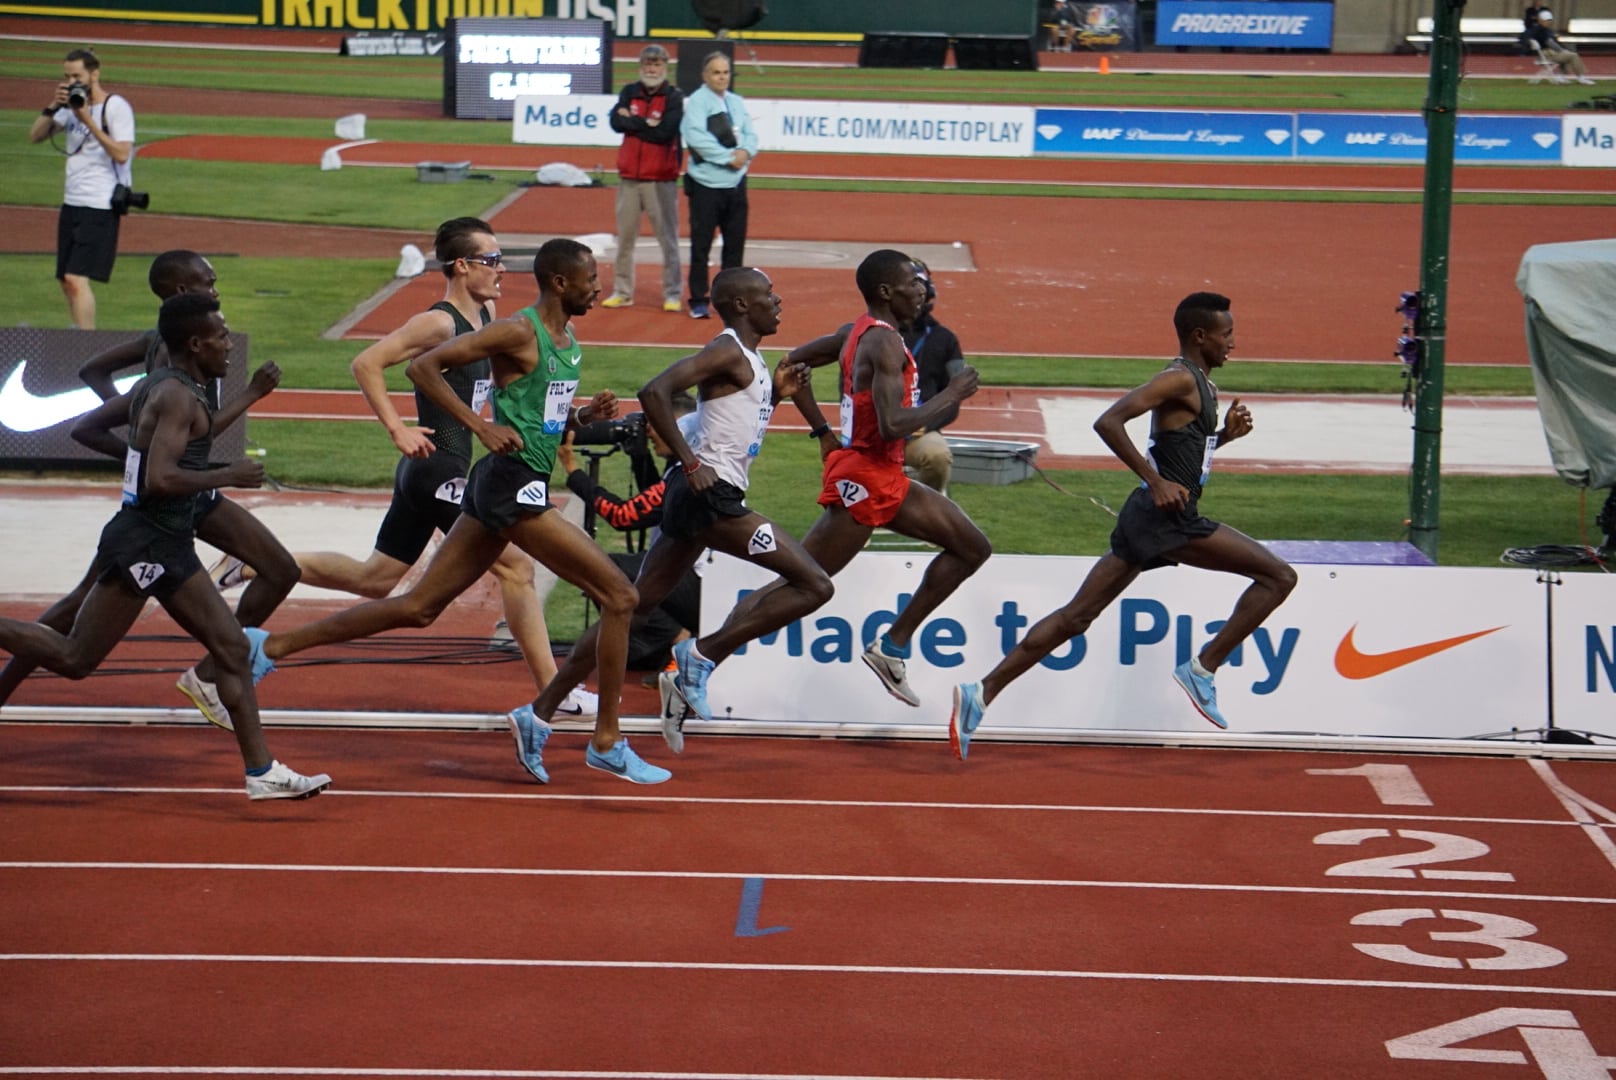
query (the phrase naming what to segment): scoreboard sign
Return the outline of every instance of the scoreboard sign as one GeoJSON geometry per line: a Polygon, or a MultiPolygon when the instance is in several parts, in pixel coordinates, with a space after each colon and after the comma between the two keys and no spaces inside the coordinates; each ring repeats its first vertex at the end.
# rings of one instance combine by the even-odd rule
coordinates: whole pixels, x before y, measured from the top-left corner
{"type": "Polygon", "coordinates": [[[545,18],[457,18],[448,22],[444,77],[444,114],[452,118],[512,120],[518,96],[596,94],[611,92],[611,23],[599,19],[545,18]]]}

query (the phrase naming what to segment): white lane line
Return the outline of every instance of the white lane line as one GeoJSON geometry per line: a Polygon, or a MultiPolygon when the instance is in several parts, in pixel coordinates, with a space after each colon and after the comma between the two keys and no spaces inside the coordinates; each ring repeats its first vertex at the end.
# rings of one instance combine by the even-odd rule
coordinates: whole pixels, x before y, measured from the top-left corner
{"type": "Polygon", "coordinates": [[[1088,879],[1001,878],[922,875],[875,875],[777,872],[756,870],[724,871],[514,867],[462,867],[381,865],[73,861],[0,861],[0,871],[70,870],[346,874],[396,874],[400,875],[693,880],[744,880],[763,877],[775,881],[885,885],[953,885],[1001,888],[1115,889],[1334,896],[1411,897],[1616,906],[1616,897],[1464,891],[1268,885],[1240,883],[1162,882],[1088,879]]]}
{"type": "Polygon", "coordinates": [[[1573,790],[1559,779],[1548,763],[1539,759],[1530,759],[1529,764],[1576,821],[1584,833],[1612,866],[1616,868],[1616,844],[1603,826],[1596,820],[1596,816],[1616,823],[1616,813],[1573,790]]]}
{"type": "MultiPolygon", "coordinates": [[[[567,794],[522,792],[394,791],[351,789],[327,789],[320,797],[535,801],[556,802],[831,808],[835,809],[1008,811],[1015,812],[1180,815],[1198,817],[1248,817],[1311,820],[1395,821],[1402,823],[1449,823],[1516,826],[1574,827],[1576,823],[1557,819],[1522,819],[1451,815],[1432,815],[1346,811],[1300,811],[1179,807],[856,800],[748,797],[696,797],[692,796],[567,794]]],[[[241,788],[88,786],[84,785],[0,785],[0,794],[64,794],[219,795],[242,799],[241,788]]]]}
{"type": "Polygon", "coordinates": [[[31,953],[0,954],[0,963],[76,962],[185,964],[196,963],[286,964],[365,966],[482,967],[533,969],[700,971],[746,973],[1008,978],[1216,984],[1507,993],[1616,999],[1616,989],[1497,984],[1319,978],[1252,975],[974,967],[937,967],[898,965],[793,964],[476,957],[416,957],[246,954],[31,953]]]}

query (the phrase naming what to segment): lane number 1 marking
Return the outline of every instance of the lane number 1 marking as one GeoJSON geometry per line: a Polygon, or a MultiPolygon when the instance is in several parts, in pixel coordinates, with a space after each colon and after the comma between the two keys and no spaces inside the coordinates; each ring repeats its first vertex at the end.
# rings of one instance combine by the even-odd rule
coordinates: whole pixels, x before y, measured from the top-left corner
{"type": "Polygon", "coordinates": [[[1353,768],[1335,769],[1309,769],[1306,774],[1317,776],[1356,776],[1365,778],[1382,804],[1396,806],[1432,806],[1433,802],[1415,777],[1411,768],[1403,764],[1386,764],[1372,763],[1353,768]]]}

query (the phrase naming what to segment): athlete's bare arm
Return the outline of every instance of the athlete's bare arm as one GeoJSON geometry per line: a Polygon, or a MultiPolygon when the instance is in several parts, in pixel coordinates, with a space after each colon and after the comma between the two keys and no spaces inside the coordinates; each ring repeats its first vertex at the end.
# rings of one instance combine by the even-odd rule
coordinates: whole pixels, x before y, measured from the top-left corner
{"type": "Polygon", "coordinates": [[[242,459],[217,469],[201,470],[180,468],[180,460],[187,443],[208,431],[209,420],[206,408],[188,388],[173,380],[167,380],[152,391],[141,414],[138,428],[131,439],[131,446],[145,445],[145,493],[157,497],[172,497],[192,495],[218,487],[261,487],[265,470],[260,462],[242,459]]]}
{"type": "Polygon", "coordinates": [[[810,368],[824,366],[838,361],[852,327],[851,323],[845,324],[833,333],[822,336],[797,347],[789,352],[787,358],[790,362],[805,364],[810,368]]]}
{"type": "Polygon", "coordinates": [[[120,392],[115,384],[114,377],[116,373],[143,364],[147,350],[147,337],[143,335],[128,342],[106,349],[92,357],[79,368],[78,377],[104,401],[117,397],[120,392]]]}
{"type": "Polygon", "coordinates": [[[128,447],[126,439],[113,433],[118,429],[127,427],[130,409],[130,395],[115,395],[94,409],[75,420],[70,430],[71,437],[82,445],[104,455],[120,460],[124,458],[128,447]]]}
{"type": "Polygon", "coordinates": [[[256,369],[246,389],[220,408],[214,416],[214,430],[216,434],[228,428],[243,416],[251,406],[266,397],[277,388],[281,379],[281,371],[272,360],[256,369]]]}
{"type": "Polygon", "coordinates": [[[702,466],[679,429],[671,400],[675,394],[698,386],[701,400],[710,400],[732,394],[746,387],[751,379],[751,366],[738,342],[727,333],[715,338],[696,353],[678,360],[649,381],[639,392],[639,400],[648,420],[684,467],[694,491],[706,490],[716,479],[716,473],[709,467],[702,466]]]}
{"type": "Polygon", "coordinates": [[[1145,482],[1157,507],[1183,510],[1188,504],[1188,489],[1162,478],[1128,436],[1124,426],[1135,418],[1149,413],[1153,414],[1152,426],[1155,431],[1173,430],[1193,420],[1199,409],[1199,389],[1194,377],[1186,368],[1175,366],[1161,372],[1149,382],[1131,391],[1108,408],[1093,424],[1094,430],[1118,459],[1145,482]]]}
{"type": "Polygon", "coordinates": [[[873,327],[860,338],[854,361],[854,389],[858,390],[867,378],[876,413],[879,431],[884,440],[900,439],[942,421],[951,409],[956,412],[959,403],[977,392],[979,381],[975,368],[967,366],[930,400],[912,408],[908,406],[905,390],[904,369],[907,362],[903,341],[896,331],[883,327],[873,327]]]}
{"type": "Polygon", "coordinates": [[[362,351],[352,362],[351,371],[370,408],[387,431],[396,448],[407,457],[422,458],[430,455],[436,448],[430,437],[432,428],[407,426],[390,401],[384,374],[388,367],[410,361],[454,336],[454,318],[443,310],[431,310],[417,314],[400,327],[362,351]]]}
{"type": "Polygon", "coordinates": [[[519,315],[496,321],[471,333],[456,336],[411,359],[405,373],[422,393],[478,437],[486,448],[495,453],[512,453],[522,449],[522,440],[511,428],[485,420],[462,401],[443,378],[443,370],[487,359],[491,361],[495,386],[504,387],[534,369],[538,361],[537,337],[526,317],[519,315]]]}

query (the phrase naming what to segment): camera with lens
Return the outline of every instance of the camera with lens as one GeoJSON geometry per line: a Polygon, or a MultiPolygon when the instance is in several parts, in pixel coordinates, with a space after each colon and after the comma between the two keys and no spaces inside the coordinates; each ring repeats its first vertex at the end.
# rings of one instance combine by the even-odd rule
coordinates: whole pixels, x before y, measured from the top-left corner
{"type": "Polygon", "coordinates": [[[127,214],[130,208],[145,210],[149,207],[150,197],[148,192],[133,190],[126,185],[120,183],[115,186],[111,201],[111,209],[120,216],[127,214]]]}
{"type": "Polygon", "coordinates": [[[621,448],[631,453],[647,448],[647,420],[644,412],[632,412],[618,419],[594,421],[576,428],[573,439],[574,446],[606,446],[621,448]]]}
{"type": "Polygon", "coordinates": [[[79,109],[85,107],[90,97],[90,89],[85,83],[73,82],[66,87],[67,105],[73,109],[79,109]]]}

